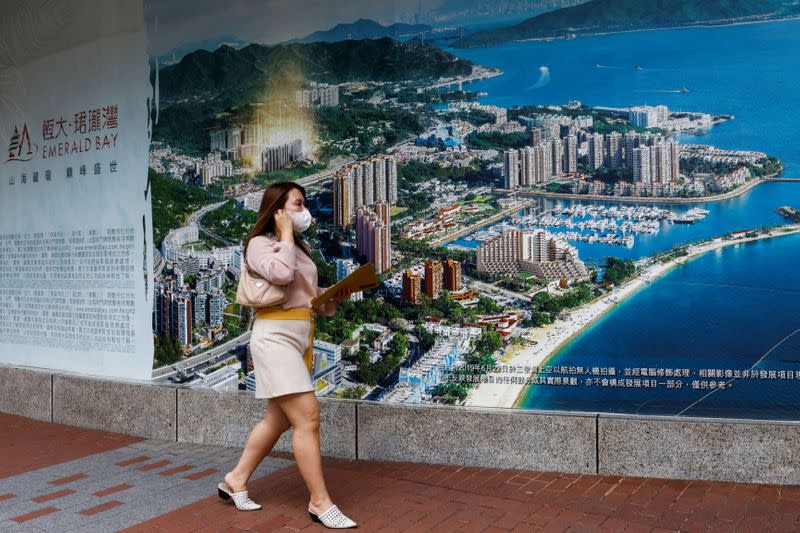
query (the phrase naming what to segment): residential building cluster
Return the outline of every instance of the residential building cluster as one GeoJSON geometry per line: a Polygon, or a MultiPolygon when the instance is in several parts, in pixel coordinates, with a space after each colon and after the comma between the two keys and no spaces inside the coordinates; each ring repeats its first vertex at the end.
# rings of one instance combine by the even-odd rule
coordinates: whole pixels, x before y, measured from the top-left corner
{"type": "Polygon", "coordinates": [[[339,85],[328,85],[326,86],[315,87],[308,89],[300,89],[296,91],[295,98],[297,105],[302,108],[323,107],[334,107],[339,105],[339,85]]]}
{"type": "Polygon", "coordinates": [[[258,168],[263,172],[270,172],[284,168],[302,157],[302,141],[297,139],[277,144],[267,144],[264,127],[258,123],[242,126],[237,126],[210,132],[210,152],[220,152],[226,160],[244,160],[252,167],[258,168]]]}
{"type": "Polygon", "coordinates": [[[651,106],[644,105],[625,108],[616,108],[600,106],[594,107],[595,111],[620,119],[625,119],[633,126],[646,129],[655,128],[669,132],[700,131],[712,126],[722,119],[729,119],[733,117],[716,117],[708,113],[688,112],[671,113],[665,105],[651,106]]]}
{"type": "Polygon", "coordinates": [[[486,207],[473,202],[468,203],[459,203],[443,208],[439,208],[434,218],[417,221],[405,226],[399,233],[403,238],[420,239],[437,236],[449,232],[458,225],[456,218],[459,214],[478,213],[486,207]]]}
{"type": "Polygon", "coordinates": [[[475,129],[468,122],[456,120],[446,123],[439,123],[417,137],[416,144],[426,146],[436,147],[440,146],[446,149],[464,147],[464,137],[475,129]]]}
{"type": "Polygon", "coordinates": [[[376,202],[372,207],[362,206],[358,208],[356,216],[356,248],[360,254],[366,257],[367,261],[372,262],[376,273],[383,273],[388,271],[391,267],[392,248],[391,243],[391,229],[390,204],[386,202],[376,202]]]}
{"type": "Polygon", "coordinates": [[[453,102],[448,104],[447,112],[470,111],[474,110],[483,112],[494,116],[494,120],[493,124],[498,125],[504,124],[508,121],[506,108],[492,105],[485,105],[475,102],[453,102]]]}
{"type": "Polygon", "coordinates": [[[724,192],[747,182],[751,177],[751,172],[745,165],[741,165],[724,174],[697,173],[680,185],[673,183],[637,182],[633,183],[621,181],[611,185],[600,180],[578,180],[574,191],[580,194],[627,196],[656,197],[673,197],[683,190],[694,196],[699,196],[724,192]]]}
{"type": "MultiPolygon", "coordinates": [[[[600,180],[578,180],[573,191],[580,194],[655,197],[673,197],[682,192],[695,196],[724,192],[747,182],[752,176],[745,163],[754,164],[767,156],[763,152],[749,151],[723,150],[708,145],[681,145],[675,141],[664,141],[661,135],[629,133],[622,136],[623,165],[632,165],[632,182],[620,181],[612,185],[600,180]],[[677,183],[679,176],[679,160],[697,159],[709,163],[734,164],[738,166],[723,174],[703,173],[695,173],[691,176],[686,176],[682,183],[677,183]],[[631,158],[626,157],[628,153],[632,154],[631,158]]],[[[606,145],[617,146],[618,138],[611,133],[606,145]]]]}
{"type": "Polygon", "coordinates": [[[527,128],[522,124],[515,120],[498,123],[486,123],[476,128],[476,131],[481,133],[485,132],[500,133],[505,134],[526,132],[527,128]]]}
{"type": "MultiPolygon", "coordinates": [[[[613,132],[606,134],[585,131],[592,125],[592,116],[572,117],[556,113],[542,113],[531,116],[523,116],[518,119],[530,128],[530,146],[505,151],[501,162],[504,187],[510,189],[532,187],[566,176],[577,178],[573,193],[599,195],[672,197],[681,194],[702,195],[705,191],[712,192],[726,190],[745,181],[750,174],[738,168],[722,176],[681,176],[679,161],[696,157],[704,162],[734,164],[755,164],[767,155],[761,152],[726,150],[704,145],[684,145],[660,133],[631,131],[624,134],[613,132]],[[591,174],[603,169],[611,170],[626,169],[631,178],[611,183],[592,178],[591,174]],[[578,160],[583,157],[589,177],[578,173],[578,160]]],[[[624,109],[602,108],[622,121],[626,117],[631,125],[644,129],[656,128],[672,130],[685,114],[695,126],[703,117],[695,113],[671,115],[666,106],[638,106],[624,109]]]]}
{"type": "MultiPolygon", "coordinates": [[[[606,134],[586,131],[594,124],[591,116],[571,116],[558,113],[539,113],[531,116],[521,116],[516,119],[530,129],[530,146],[504,151],[498,171],[503,178],[503,187],[510,190],[533,187],[564,177],[577,178],[572,192],[581,194],[656,197],[674,197],[682,194],[697,195],[728,190],[746,181],[751,174],[745,169],[737,168],[723,175],[681,176],[679,161],[696,157],[704,162],[732,164],[756,164],[767,156],[763,152],[726,150],[704,145],[684,145],[660,133],[631,131],[624,134],[613,132],[606,134]],[[591,174],[604,170],[627,169],[631,178],[611,183],[598,179],[592,179],[591,174]],[[589,177],[578,172],[578,159],[583,158],[589,177]]],[[[639,106],[619,109],[601,108],[621,120],[627,119],[631,125],[646,129],[655,128],[673,130],[689,129],[687,124],[697,127],[705,118],[713,124],[714,118],[710,115],[691,113],[671,114],[666,106],[639,106]]],[[[415,233],[437,231],[442,228],[430,228],[431,224],[407,229],[415,233]]]]}
{"type": "Polygon", "coordinates": [[[667,106],[660,105],[658,106],[638,106],[630,107],[628,111],[628,117],[629,123],[633,126],[646,129],[653,128],[661,128],[669,119],[669,112],[667,106]]]}
{"type": "Polygon", "coordinates": [[[671,140],[664,141],[655,136],[645,140],[643,136],[629,133],[625,135],[624,161],[626,165],[631,167],[633,171],[633,182],[637,182],[661,184],[675,182],[680,177],[679,166],[679,142],[671,140]],[[627,156],[630,149],[631,155],[627,156]]]}
{"type": "Polygon", "coordinates": [[[415,145],[404,145],[396,148],[393,153],[399,163],[404,163],[412,161],[426,163],[434,163],[443,168],[466,168],[480,162],[491,161],[497,158],[500,153],[494,149],[483,150],[467,149],[463,144],[441,150],[432,146],[415,145]]]}
{"type": "Polygon", "coordinates": [[[578,130],[587,129],[593,125],[593,118],[589,115],[584,115],[573,117],[568,115],[547,113],[541,113],[530,116],[519,116],[517,120],[531,130],[534,131],[538,130],[538,134],[545,138],[558,138],[568,135],[575,134],[578,130]]]}
{"type": "Polygon", "coordinates": [[[430,400],[435,386],[443,381],[445,375],[455,366],[461,355],[469,349],[469,339],[440,337],[436,339],[434,345],[418,360],[409,366],[401,366],[399,372],[398,383],[381,399],[388,402],[401,403],[421,403],[425,400],[430,400]]]}
{"type": "Polygon", "coordinates": [[[661,134],[628,132],[623,135],[615,132],[605,135],[596,133],[587,135],[588,147],[588,168],[593,171],[601,167],[612,169],[625,167],[633,169],[633,181],[664,183],[674,181],[679,177],[679,161],[680,145],[677,141],[665,139],[661,134]]]}
{"type": "Polygon", "coordinates": [[[754,151],[728,150],[721,149],[710,145],[694,144],[683,144],[680,148],[680,158],[684,159],[697,158],[704,162],[730,164],[745,164],[743,163],[755,164],[760,160],[764,159],[768,156],[764,152],[754,151]]]}
{"type": "Polygon", "coordinates": [[[683,113],[671,114],[666,106],[660,105],[658,106],[636,106],[628,108],[627,112],[629,123],[634,126],[647,129],[654,128],[672,132],[678,132],[692,130],[698,130],[712,126],[715,122],[714,116],[706,113],[695,113],[691,112],[683,113]]]}
{"type": "Polygon", "coordinates": [[[205,268],[197,268],[197,262],[188,261],[181,264],[173,263],[167,268],[164,275],[155,285],[154,291],[153,330],[155,334],[176,338],[185,349],[190,349],[199,338],[207,342],[216,339],[222,330],[224,310],[228,302],[222,291],[226,276],[225,269],[212,263],[205,268]],[[190,287],[187,279],[190,275],[194,280],[190,287]],[[194,332],[199,327],[197,336],[194,332]]]}
{"type": "Polygon", "coordinates": [[[302,142],[299,138],[292,141],[278,145],[264,147],[261,152],[260,165],[261,172],[271,172],[288,167],[291,163],[301,158],[302,154],[302,142]]]}
{"type": "Polygon", "coordinates": [[[450,258],[443,262],[428,258],[420,268],[407,269],[401,273],[402,285],[402,297],[404,301],[415,304],[420,302],[420,296],[424,293],[428,298],[433,299],[438,298],[444,288],[452,293],[460,292],[463,284],[462,278],[461,263],[450,258]]]}
{"type": "Polygon", "coordinates": [[[577,165],[577,136],[571,135],[562,139],[541,140],[532,146],[505,151],[503,165],[504,185],[505,189],[512,189],[531,186],[544,183],[568,173],[576,173],[577,165]]]}
{"type": "Polygon", "coordinates": [[[715,175],[712,180],[705,181],[706,187],[710,188],[713,192],[722,192],[737,186],[743,185],[751,176],[750,169],[743,165],[741,165],[736,168],[723,175],[715,175]]]}
{"type": "Polygon", "coordinates": [[[383,202],[396,205],[398,192],[397,177],[397,163],[395,157],[390,155],[382,155],[350,164],[338,170],[333,179],[332,188],[333,199],[332,203],[334,225],[341,227],[347,227],[353,224],[358,209],[363,206],[372,206],[376,203],[383,202]]]}
{"type": "Polygon", "coordinates": [[[222,176],[226,177],[233,176],[233,166],[231,161],[223,160],[219,151],[214,151],[208,153],[204,159],[195,163],[194,173],[203,187],[206,187],[212,183],[215,178],[222,176]]]}
{"type": "Polygon", "coordinates": [[[241,269],[242,247],[239,245],[213,248],[209,250],[196,250],[186,245],[199,242],[199,226],[194,222],[184,226],[170,231],[162,242],[160,252],[166,262],[177,262],[185,270],[193,270],[207,267],[213,263],[227,269],[236,278],[240,277],[241,269]]]}
{"type": "Polygon", "coordinates": [[[579,280],[588,278],[588,273],[584,264],[579,258],[577,249],[543,230],[520,230],[504,227],[500,236],[481,243],[476,250],[477,271],[494,273],[514,273],[519,272],[531,274],[549,280],[558,279],[579,280]]]}
{"type": "Polygon", "coordinates": [[[446,376],[459,362],[463,362],[463,356],[471,351],[473,343],[481,334],[481,328],[476,326],[450,326],[442,324],[441,318],[429,317],[422,324],[423,328],[436,335],[437,339],[431,349],[427,352],[417,361],[411,364],[405,364],[401,367],[397,385],[382,397],[382,401],[404,403],[421,403],[431,399],[436,385],[443,382],[446,376]]]}
{"type": "Polygon", "coordinates": [[[203,162],[203,159],[182,154],[161,141],[153,140],[148,155],[148,166],[157,172],[176,179],[183,179],[184,175],[190,172],[194,172],[197,164],[203,162]]]}
{"type": "Polygon", "coordinates": [[[209,132],[210,150],[212,152],[218,151],[224,154],[225,159],[232,160],[239,160],[243,158],[253,159],[260,151],[257,147],[263,145],[264,133],[263,127],[259,124],[249,124],[251,125],[229,127],[229,128],[213,130],[209,132]]]}
{"type": "Polygon", "coordinates": [[[581,179],[576,182],[574,190],[578,194],[601,195],[628,196],[655,197],[671,197],[676,195],[679,190],[685,190],[689,191],[694,190],[694,186],[688,182],[681,186],[679,186],[672,182],[663,183],[645,182],[636,182],[620,181],[612,185],[600,180],[589,180],[581,179]]]}
{"type": "Polygon", "coordinates": [[[198,181],[205,184],[205,180],[211,180],[219,176],[230,176],[244,174],[249,170],[245,168],[233,168],[232,164],[223,158],[223,154],[218,152],[211,152],[204,157],[195,157],[182,154],[160,141],[152,141],[148,157],[148,166],[157,172],[166,176],[183,181],[198,181]]]}

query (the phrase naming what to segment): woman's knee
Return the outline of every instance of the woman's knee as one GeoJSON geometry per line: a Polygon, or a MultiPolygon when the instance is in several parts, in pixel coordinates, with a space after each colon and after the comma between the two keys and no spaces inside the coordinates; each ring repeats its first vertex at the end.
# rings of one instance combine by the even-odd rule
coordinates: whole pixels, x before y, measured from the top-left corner
{"type": "Polygon", "coordinates": [[[295,430],[318,430],[320,422],[320,410],[318,401],[313,393],[304,393],[302,394],[288,396],[280,400],[280,406],[290,424],[295,430]]]}
{"type": "Polygon", "coordinates": [[[320,413],[318,408],[316,409],[311,409],[300,416],[296,419],[293,425],[295,430],[308,431],[318,431],[320,426],[320,413]]]}

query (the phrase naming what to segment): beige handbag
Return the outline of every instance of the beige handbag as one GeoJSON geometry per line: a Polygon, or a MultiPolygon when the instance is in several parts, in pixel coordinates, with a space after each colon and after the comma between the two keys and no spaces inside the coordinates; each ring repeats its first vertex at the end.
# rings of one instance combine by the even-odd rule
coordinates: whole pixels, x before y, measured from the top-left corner
{"type": "Polygon", "coordinates": [[[241,305],[253,308],[264,308],[282,304],[288,299],[288,293],[285,286],[275,284],[253,273],[249,268],[246,261],[243,257],[242,271],[237,290],[236,298],[236,302],[241,305]]]}

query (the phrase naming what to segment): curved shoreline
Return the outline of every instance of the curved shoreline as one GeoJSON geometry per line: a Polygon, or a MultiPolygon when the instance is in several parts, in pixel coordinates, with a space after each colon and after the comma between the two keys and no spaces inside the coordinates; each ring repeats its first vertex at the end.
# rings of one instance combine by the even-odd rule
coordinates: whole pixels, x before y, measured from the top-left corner
{"type": "Polygon", "coordinates": [[[642,197],[599,195],[548,192],[540,191],[516,191],[517,196],[530,196],[557,199],[563,198],[563,199],[612,201],[636,203],[672,203],[676,204],[687,203],[701,203],[721,201],[733,198],[749,191],[757,185],[769,181],[774,175],[766,177],[757,177],[751,180],[747,183],[733,190],[721,194],[703,197],[684,198],[668,197],[642,197]]]}
{"type": "MultiPolygon", "coordinates": [[[[655,273],[649,280],[634,287],[620,299],[615,301],[604,309],[592,317],[579,328],[574,331],[566,338],[560,341],[542,360],[539,366],[543,366],[563,348],[593,324],[603,317],[633,294],[637,292],[651,281],[660,277],[672,270],[676,266],[684,264],[695,257],[703,256],[705,252],[689,256],[682,256],[683,261],[674,260],[664,266],[662,270],[655,273]]],[[[532,385],[525,385],[516,397],[512,406],[515,408],[521,408],[520,403],[523,399],[527,390],[532,385]]],[[[605,298],[609,299],[614,294],[605,294],[580,307],[586,308],[594,303],[598,303],[605,298]]],[[[630,281],[635,281],[640,279],[641,275],[635,279],[630,281]]]]}
{"type": "MultiPolygon", "coordinates": [[[[543,353],[527,353],[515,354],[506,364],[515,366],[526,365],[541,367],[563,347],[609,311],[614,308],[647,284],[672,270],[675,266],[683,264],[710,251],[733,245],[800,233],[800,224],[785,224],[774,229],[769,233],[754,237],[705,242],[698,246],[687,255],[676,258],[664,263],[658,263],[648,266],[635,277],[625,282],[614,292],[605,294],[580,306],[567,311],[568,320],[558,320],[542,328],[534,328],[534,333],[544,337],[541,342],[546,343],[550,334],[564,328],[563,337],[553,339],[553,345],[546,347],[543,353]],[[528,359],[523,361],[515,361],[515,359],[528,359]]],[[[465,404],[484,407],[511,407],[518,408],[531,384],[500,384],[480,383],[477,388],[471,391],[465,404]],[[489,399],[494,390],[496,398],[489,399]],[[476,392],[483,387],[483,395],[476,392]],[[475,396],[481,397],[476,402],[475,396]],[[492,386],[493,391],[488,389],[492,386]]]]}
{"type": "MultiPolygon", "coordinates": [[[[727,19],[712,20],[673,26],[667,26],[631,29],[622,29],[606,31],[590,31],[583,33],[575,33],[575,37],[589,37],[613,35],[629,33],[707,28],[717,28],[791,21],[800,20],[800,15],[789,15],[782,17],[734,21],[727,19]]],[[[566,40],[564,36],[554,37],[528,37],[467,46],[453,47],[459,49],[473,49],[497,47],[505,45],[532,42],[549,42],[566,40]]]]}
{"type": "MultiPolygon", "coordinates": [[[[560,351],[563,347],[581,333],[585,331],[588,327],[635,293],[641,288],[672,270],[676,266],[685,264],[693,259],[704,255],[709,251],[721,249],[731,245],[762,240],[800,233],[800,224],[789,224],[780,227],[784,229],[793,228],[788,231],[783,231],[747,238],[724,240],[717,243],[713,242],[692,254],[675,258],[658,270],[654,271],[650,277],[642,283],[636,285],[636,281],[641,281],[641,276],[646,273],[647,269],[634,279],[624,283],[623,288],[626,284],[631,283],[631,288],[611,305],[595,315],[581,327],[577,329],[564,339],[542,359],[540,366],[544,365],[547,361],[560,351]]],[[[520,402],[524,397],[526,392],[531,385],[524,385],[516,397],[511,407],[520,408],[520,402]]],[[[581,307],[590,306],[594,301],[588,303],[581,307]]],[[[608,294],[609,298],[614,294],[608,294]]],[[[601,296],[598,301],[605,297],[601,296]]]]}

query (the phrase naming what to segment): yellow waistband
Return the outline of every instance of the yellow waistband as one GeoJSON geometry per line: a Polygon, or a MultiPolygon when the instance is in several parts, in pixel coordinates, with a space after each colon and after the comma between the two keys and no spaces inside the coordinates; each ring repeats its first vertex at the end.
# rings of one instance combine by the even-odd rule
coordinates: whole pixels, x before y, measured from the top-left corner
{"type": "Polygon", "coordinates": [[[258,309],[256,316],[258,318],[285,319],[309,320],[314,317],[313,308],[296,308],[284,309],[278,305],[274,307],[258,309]]]}

